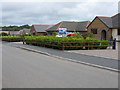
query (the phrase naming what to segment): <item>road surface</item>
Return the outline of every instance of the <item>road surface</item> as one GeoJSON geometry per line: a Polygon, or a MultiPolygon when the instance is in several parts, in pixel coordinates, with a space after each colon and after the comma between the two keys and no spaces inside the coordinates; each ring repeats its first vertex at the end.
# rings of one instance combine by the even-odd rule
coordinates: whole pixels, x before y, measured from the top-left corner
{"type": "Polygon", "coordinates": [[[2,45],[0,41],[0,90],[2,87],[2,45]]]}
{"type": "Polygon", "coordinates": [[[109,68],[117,71],[118,69],[119,71],[120,67],[118,67],[118,63],[120,66],[120,60],[107,58],[93,56],[81,54],[71,52],[58,50],[49,48],[42,47],[29,45],[23,44],[21,42],[19,43],[15,43],[11,42],[13,43],[5,43],[12,46],[13,46],[25,48],[29,48],[27,49],[32,50],[30,49],[35,50],[47,53],[53,55],[64,58],[69,59],[71,59],[77,62],[81,62],[88,63],[94,65],[105,67],[109,69],[109,68]]]}
{"type": "Polygon", "coordinates": [[[117,88],[118,86],[118,73],[116,72],[111,71],[97,68],[81,64],[68,61],[62,60],[48,56],[40,54],[33,52],[28,51],[19,49],[19,48],[12,47],[8,45],[3,44],[2,49],[2,87],[5,88],[117,88]]]}

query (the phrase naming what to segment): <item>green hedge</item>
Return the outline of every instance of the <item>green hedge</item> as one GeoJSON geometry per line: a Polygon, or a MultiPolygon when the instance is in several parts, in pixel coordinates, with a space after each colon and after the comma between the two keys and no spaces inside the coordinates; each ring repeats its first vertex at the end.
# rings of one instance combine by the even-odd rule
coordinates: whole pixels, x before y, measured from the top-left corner
{"type": "Polygon", "coordinates": [[[15,42],[19,42],[23,40],[21,37],[17,36],[3,36],[1,37],[0,37],[2,40],[2,41],[15,42]]]}
{"type": "MultiPolygon", "coordinates": [[[[43,46],[53,48],[53,47],[57,49],[62,49],[63,44],[62,43],[62,42],[66,42],[64,44],[64,46],[67,46],[63,49],[69,50],[76,49],[106,49],[107,47],[108,46],[96,47],[94,46],[97,45],[109,45],[112,43],[104,42],[96,42],[101,40],[97,40],[93,38],[88,37],[85,39],[81,37],[82,38],[70,37],[63,37],[47,36],[25,36],[23,41],[23,38],[24,37],[17,36],[3,36],[1,37],[3,41],[13,42],[17,42],[24,41],[27,45],[28,44],[39,46],[43,46]],[[86,47],[82,47],[85,46],[88,46],[86,45],[92,46],[94,47],[88,47],[90,48],[86,47]],[[74,46],[72,47],[66,47],[68,46],[74,46]],[[81,46],[81,47],[77,47],[77,46],[81,46]],[[93,43],[88,43],[91,42],[93,43]],[[55,46],[52,46],[53,45],[55,46]]],[[[106,41],[105,39],[104,41],[106,41]]]]}
{"type": "MultiPolygon", "coordinates": [[[[40,46],[52,47],[52,45],[56,45],[57,46],[53,48],[61,49],[62,45],[62,42],[67,42],[63,45],[66,46],[84,46],[88,45],[88,44],[92,46],[97,45],[109,45],[112,43],[104,42],[105,43],[97,42],[96,44],[96,41],[100,41],[101,40],[97,40],[93,38],[87,37],[86,39],[82,38],[67,37],[62,37],[48,36],[26,36],[25,39],[26,44],[30,44],[40,46]],[[93,41],[92,42],[94,43],[88,43],[89,42],[93,41]],[[82,43],[83,42],[87,42],[86,43],[82,43]],[[73,41],[75,43],[72,43],[73,41]],[[80,42],[81,42],[81,43],[77,43],[80,42]],[[71,43],[69,43],[70,41],[71,43]]],[[[65,47],[64,49],[72,50],[73,49],[88,49],[88,48],[87,46],[86,48],[80,47],[65,47]]],[[[106,46],[102,46],[104,47],[90,47],[89,49],[104,49],[108,47],[106,46]]]]}

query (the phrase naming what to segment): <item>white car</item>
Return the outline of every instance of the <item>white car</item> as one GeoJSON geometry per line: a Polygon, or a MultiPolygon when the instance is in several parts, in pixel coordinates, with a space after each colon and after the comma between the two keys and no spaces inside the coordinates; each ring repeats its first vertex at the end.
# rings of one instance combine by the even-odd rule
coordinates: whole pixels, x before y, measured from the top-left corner
{"type": "Polygon", "coordinates": [[[56,37],[62,37],[62,35],[56,35],[56,37]]]}

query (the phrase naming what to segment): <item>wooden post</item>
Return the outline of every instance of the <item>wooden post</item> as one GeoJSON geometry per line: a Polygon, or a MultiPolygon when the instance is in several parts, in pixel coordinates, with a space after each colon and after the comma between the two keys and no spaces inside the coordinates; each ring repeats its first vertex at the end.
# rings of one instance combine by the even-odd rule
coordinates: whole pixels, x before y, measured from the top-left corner
{"type": "Polygon", "coordinates": [[[64,50],[64,42],[62,42],[62,50],[64,50]]]}
{"type": "Polygon", "coordinates": [[[23,43],[24,45],[24,41],[23,39],[23,43]]]}
{"type": "Polygon", "coordinates": [[[24,41],[25,38],[21,38],[23,39],[23,44],[25,44],[24,41]]]}
{"type": "Polygon", "coordinates": [[[88,51],[89,49],[89,40],[88,42],[88,51]]]}
{"type": "Polygon", "coordinates": [[[53,44],[54,45],[53,43],[55,42],[51,41],[52,43],[52,48],[54,48],[53,44]]]}

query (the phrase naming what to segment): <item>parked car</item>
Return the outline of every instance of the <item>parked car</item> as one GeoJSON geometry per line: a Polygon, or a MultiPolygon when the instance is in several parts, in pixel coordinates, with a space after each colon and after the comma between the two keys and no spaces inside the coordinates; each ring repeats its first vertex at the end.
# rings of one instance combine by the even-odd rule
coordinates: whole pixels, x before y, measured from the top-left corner
{"type": "Polygon", "coordinates": [[[75,36],[77,34],[75,33],[68,33],[67,36],[75,36]]]}

